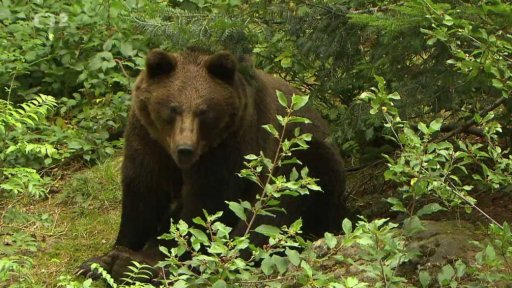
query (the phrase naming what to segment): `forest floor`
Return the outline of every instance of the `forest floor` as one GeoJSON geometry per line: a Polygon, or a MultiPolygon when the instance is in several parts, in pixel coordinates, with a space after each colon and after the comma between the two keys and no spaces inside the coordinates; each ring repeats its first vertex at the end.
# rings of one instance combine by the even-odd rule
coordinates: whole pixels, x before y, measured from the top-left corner
{"type": "MultiPolygon", "coordinates": [[[[26,255],[33,258],[33,268],[28,275],[20,275],[25,282],[32,283],[31,287],[55,287],[61,275],[72,275],[74,271],[84,260],[108,251],[115,240],[120,218],[121,194],[119,169],[122,159],[118,157],[97,166],[70,173],[57,183],[47,199],[41,200],[23,200],[3,205],[2,218],[7,215],[10,208],[17,208],[31,215],[39,215],[37,221],[24,221],[21,229],[29,232],[37,241],[37,251],[26,255]],[[41,218],[49,220],[41,222],[41,218]]],[[[483,232],[489,221],[475,211],[468,215],[464,210],[440,214],[427,223],[428,231],[415,242],[434,250],[428,258],[419,261],[415,265],[432,264],[427,262],[438,262],[438,268],[454,257],[473,258],[476,250],[460,245],[461,241],[480,240],[485,236],[483,232]]],[[[380,177],[383,167],[375,167],[348,174],[348,202],[350,207],[368,219],[381,218],[397,219],[397,215],[389,212],[389,206],[383,199],[389,197],[394,189],[393,184],[387,183],[380,177]]],[[[512,204],[504,193],[481,193],[477,195],[478,207],[502,224],[504,220],[512,224],[512,204]]],[[[411,274],[416,275],[417,271],[413,268],[411,274]]],[[[0,239],[7,245],[6,239],[0,239]]]]}
{"type": "MultiPolygon", "coordinates": [[[[3,216],[7,215],[11,208],[18,209],[28,215],[37,215],[33,221],[19,220],[24,223],[20,230],[27,232],[37,240],[37,251],[26,255],[32,257],[33,262],[32,268],[28,275],[20,275],[16,282],[30,283],[30,286],[21,285],[21,287],[56,287],[60,276],[73,274],[75,269],[85,260],[109,250],[115,240],[120,218],[121,193],[119,169],[121,164],[121,158],[117,157],[102,164],[88,169],[81,169],[77,172],[70,172],[55,184],[48,198],[43,200],[26,199],[4,205],[3,216]],[[49,221],[40,221],[41,217],[49,221]]],[[[5,287],[10,287],[11,283],[5,283],[5,287]]],[[[6,244],[7,239],[1,239],[6,244]]],[[[4,284],[0,283],[0,287],[4,287],[4,284]]]]}

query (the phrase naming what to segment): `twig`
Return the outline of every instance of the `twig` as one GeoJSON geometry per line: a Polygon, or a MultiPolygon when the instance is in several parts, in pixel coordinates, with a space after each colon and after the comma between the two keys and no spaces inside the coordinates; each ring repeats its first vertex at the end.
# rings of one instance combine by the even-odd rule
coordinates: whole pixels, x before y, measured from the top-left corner
{"type": "Polygon", "coordinates": [[[131,86],[131,78],[126,71],[123,64],[123,61],[118,59],[114,59],[117,64],[119,64],[120,67],[123,73],[127,79],[128,81],[129,86],[131,86]]]}
{"type": "MultiPolygon", "coordinates": [[[[434,141],[437,142],[441,142],[446,140],[452,137],[457,134],[462,132],[466,130],[475,124],[476,122],[474,118],[471,118],[471,119],[467,121],[457,128],[446,135],[442,138],[434,141]]],[[[479,115],[481,117],[485,117],[487,114],[495,109],[505,102],[508,98],[502,97],[501,97],[492,104],[480,112],[479,115]]]]}
{"type": "Polygon", "coordinates": [[[495,220],[481,209],[470,201],[457,191],[456,190],[452,190],[455,194],[466,202],[473,208],[478,211],[501,229],[503,229],[503,226],[501,225],[495,220]]]}
{"type": "MultiPolygon", "coordinates": [[[[384,269],[384,265],[382,259],[383,258],[379,259],[379,265],[381,269],[381,275],[383,279],[386,288],[387,287],[389,286],[386,275],[384,269]]],[[[380,248],[379,238],[376,232],[374,234],[376,250],[377,250],[379,253],[381,249],[380,248]]]]}
{"type": "MultiPolygon", "coordinates": [[[[473,135],[481,137],[485,136],[483,129],[473,126],[471,126],[466,129],[462,131],[459,132],[473,135]]],[[[443,124],[440,129],[440,132],[444,133],[448,133],[451,132],[460,127],[457,123],[446,123],[448,124],[443,124]]],[[[410,127],[415,131],[419,131],[418,126],[419,125],[415,124],[410,127]]]]}
{"type": "MultiPolygon", "coordinates": [[[[266,188],[269,184],[275,169],[277,165],[278,160],[280,160],[281,147],[285,136],[287,124],[288,123],[284,121],[283,126],[277,147],[277,150],[272,163],[272,166],[267,177],[266,182],[263,186],[263,189],[261,193],[261,197],[264,198],[266,195],[266,188]]],[[[245,237],[249,232],[256,218],[257,214],[261,208],[255,210],[251,218],[244,234],[245,237]]],[[[293,111],[288,111],[288,115],[286,116],[287,118],[291,116],[292,112],[293,111]]]]}

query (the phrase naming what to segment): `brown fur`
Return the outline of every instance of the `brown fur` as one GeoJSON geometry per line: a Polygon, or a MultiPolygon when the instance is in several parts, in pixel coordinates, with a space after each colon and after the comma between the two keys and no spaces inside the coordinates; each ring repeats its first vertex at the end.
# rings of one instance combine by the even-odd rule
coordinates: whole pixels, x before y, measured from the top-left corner
{"type": "MultiPolygon", "coordinates": [[[[172,55],[157,49],[149,52],[145,71],[140,74],[133,90],[133,103],[125,136],[125,156],[122,170],[123,190],[123,200],[121,226],[114,249],[106,255],[91,259],[82,265],[81,274],[89,274],[91,261],[99,263],[109,271],[118,273],[113,255],[126,248],[141,255],[144,251],[154,249],[156,237],[168,231],[170,218],[188,221],[202,214],[203,209],[212,212],[224,210],[223,223],[234,227],[234,235],[241,235],[246,227],[227,208],[225,201],[254,200],[259,188],[235,175],[243,168],[243,155],[257,154],[262,150],[269,158],[275,153],[277,142],[260,126],[270,123],[277,127],[275,115],[285,113],[276,100],[275,91],[280,90],[289,96],[296,91],[287,83],[261,71],[243,66],[251,63],[237,61],[227,52],[221,52],[211,55],[190,50],[172,55]],[[240,73],[242,67],[251,73],[240,73]]],[[[327,135],[327,124],[309,107],[302,109],[300,114],[312,120],[314,124],[301,126],[302,132],[314,133],[309,149],[296,155],[310,170],[310,175],[319,179],[324,192],[296,198],[282,197],[282,206],[288,213],[275,219],[260,217],[257,223],[266,222],[277,226],[288,224],[302,216],[304,234],[320,236],[326,231],[338,230],[344,212],[343,195],[345,187],[343,165],[338,153],[323,141],[327,135]]],[[[263,244],[264,239],[253,238],[257,245],[263,244]]]]}

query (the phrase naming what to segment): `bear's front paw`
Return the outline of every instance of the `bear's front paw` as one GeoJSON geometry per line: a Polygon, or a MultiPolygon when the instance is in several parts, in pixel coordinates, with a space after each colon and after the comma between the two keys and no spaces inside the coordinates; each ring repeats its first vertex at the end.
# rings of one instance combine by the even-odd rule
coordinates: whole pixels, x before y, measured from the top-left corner
{"type": "Polygon", "coordinates": [[[136,275],[130,275],[126,272],[134,273],[128,266],[133,266],[133,260],[141,264],[154,265],[158,261],[154,261],[142,252],[136,252],[124,247],[115,247],[112,251],[102,256],[91,258],[89,259],[79,266],[75,273],[78,276],[83,276],[96,280],[101,279],[101,274],[98,270],[93,268],[93,264],[97,264],[110,274],[115,281],[119,283],[125,279],[129,279],[135,281],[147,283],[153,283],[161,277],[160,273],[155,268],[143,266],[136,275]]]}
{"type": "Polygon", "coordinates": [[[82,276],[93,279],[93,280],[97,280],[101,278],[101,274],[98,270],[93,268],[94,264],[98,265],[104,270],[109,273],[111,273],[112,263],[112,259],[110,255],[112,252],[109,253],[102,256],[96,257],[91,258],[82,263],[75,272],[74,274],[78,276],[82,276]]]}

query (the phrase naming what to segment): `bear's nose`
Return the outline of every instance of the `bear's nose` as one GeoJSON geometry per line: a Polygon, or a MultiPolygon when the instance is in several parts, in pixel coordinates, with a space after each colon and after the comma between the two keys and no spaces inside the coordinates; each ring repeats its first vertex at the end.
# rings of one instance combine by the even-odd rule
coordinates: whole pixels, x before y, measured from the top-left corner
{"type": "Polygon", "coordinates": [[[185,161],[185,162],[191,159],[194,154],[194,147],[190,145],[181,145],[177,147],[177,151],[178,157],[180,160],[181,161],[185,161]]]}

